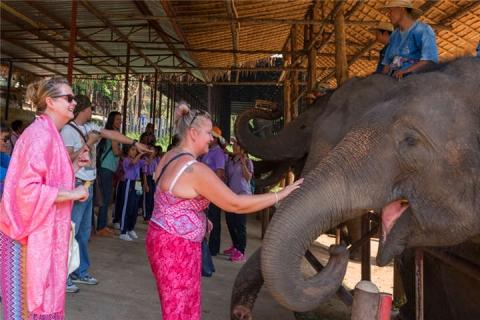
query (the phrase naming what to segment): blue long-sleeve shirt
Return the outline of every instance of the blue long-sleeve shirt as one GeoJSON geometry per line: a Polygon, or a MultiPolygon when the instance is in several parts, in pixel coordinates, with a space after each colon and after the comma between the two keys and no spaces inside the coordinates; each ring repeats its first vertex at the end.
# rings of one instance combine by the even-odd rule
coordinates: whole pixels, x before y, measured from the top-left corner
{"type": "Polygon", "coordinates": [[[429,25],[417,21],[407,30],[401,32],[399,28],[395,29],[390,38],[389,44],[384,57],[382,64],[390,66],[394,70],[403,70],[420,61],[431,61],[438,64],[438,50],[437,48],[435,34],[433,30],[429,25]]]}

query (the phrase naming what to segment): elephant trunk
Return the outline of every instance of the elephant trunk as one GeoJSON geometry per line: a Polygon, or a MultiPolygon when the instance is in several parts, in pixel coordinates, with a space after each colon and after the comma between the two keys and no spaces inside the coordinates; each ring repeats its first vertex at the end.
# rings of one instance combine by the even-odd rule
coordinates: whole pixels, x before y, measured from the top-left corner
{"type": "Polygon", "coordinates": [[[274,120],[280,118],[282,114],[281,110],[273,110],[273,111],[254,108],[246,111],[239,115],[235,123],[235,135],[240,145],[250,154],[263,160],[270,161],[277,161],[296,160],[302,158],[308,150],[311,132],[308,128],[304,130],[296,127],[298,126],[302,127],[300,123],[303,118],[298,120],[295,124],[290,124],[277,134],[264,137],[259,137],[252,133],[249,126],[249,121],[253,119],[258,118],[269,120],[274,120]]]}
{"type": "MultiPolygon", "coordinates": [[[[343,146],[334,150],[321,164],[307,175],[301,189],[292,194],[279,208],[273,218],[266,233],[262,250],[262,270],[265,282],[273,297],[286,308],[300,312],[313,310],[333,296],[342,283],[348,262],[348,252],[344,246],[331,246],[330,251],[331,258],[324,270],[313,277],[307,278],[301,273],[301,263],[306,251],[314,240],[321,234],[343,222],[361,215],[369,208],[381,207],[383,203],[381,199],[386,197],[385,190],[368,181],[379,181],[380,174],[374,169],[365,169],[363,173],[359,173],[358,165],[366,153],[358,154],[344,151],[352,148],[343,146]],[[372,184],[372,188],[364,188],[372,184]]],[[[356,145],[364,150],[369,147],[356,145]]]]}

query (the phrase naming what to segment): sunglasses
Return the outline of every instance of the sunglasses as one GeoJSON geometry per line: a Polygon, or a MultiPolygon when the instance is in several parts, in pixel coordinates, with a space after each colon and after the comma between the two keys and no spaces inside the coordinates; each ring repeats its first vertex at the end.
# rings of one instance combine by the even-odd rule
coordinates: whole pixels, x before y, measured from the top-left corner
{"type": "Polygon", "coordinates": [[[75,96],[71,94],[66,94],[62,95],[59,95],[51,97],[54,98],[58,98],[62,97],[65,98],[66,102],[67,100],[69,104],[70,103],[75,100],[75,96]]]}
{"type": "Polygon", "coordinates": [[[198,116],[203,116],[207,114],[207,112],[203,110],[200,110],[196,109],[195,112],[195,114],[190,123],[189,127],[191,127],[198,116]]]}

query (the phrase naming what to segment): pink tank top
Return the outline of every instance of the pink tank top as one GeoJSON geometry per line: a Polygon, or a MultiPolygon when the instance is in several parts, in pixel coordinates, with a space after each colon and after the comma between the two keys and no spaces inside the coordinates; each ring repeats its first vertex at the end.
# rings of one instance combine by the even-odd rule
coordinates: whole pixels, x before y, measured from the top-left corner
{"type": "Polygon", "coordinates": [[[201,196],[190,199],[184,199],[173,196],[172,191],[181,174],[191,165],[197,161],[192,159],[182,167],[173,180],[168,191],[162,191],[158,187],[154,197],[154,208],[151,221],[162,228],[169,233],[196,242],[201,242],[205,236],[206,228],[206,217],[204,211],[209,206],[209,200],[201,196]]]}

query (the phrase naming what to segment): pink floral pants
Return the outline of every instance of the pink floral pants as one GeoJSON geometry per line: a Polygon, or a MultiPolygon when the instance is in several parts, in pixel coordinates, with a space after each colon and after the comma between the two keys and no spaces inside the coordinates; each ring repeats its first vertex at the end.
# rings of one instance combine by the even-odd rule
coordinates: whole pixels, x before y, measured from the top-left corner
{"type": "Polygon", "coordinates": [[[163,320],[201,320],[201,243],[192,241],[170,234],[158,226],[151,222],[147,231],[146,244],[146,249],[151,268],[154,275],[161,304],[163,320]]]}

